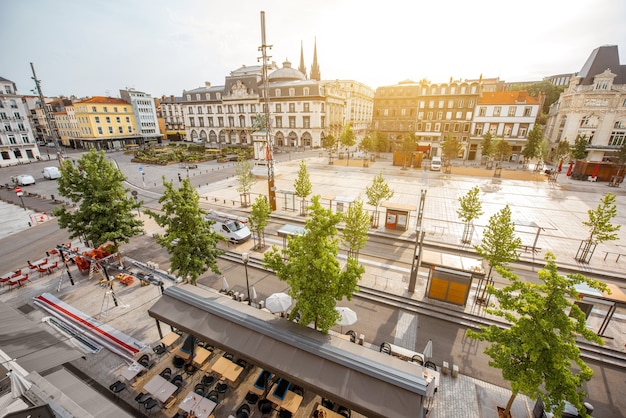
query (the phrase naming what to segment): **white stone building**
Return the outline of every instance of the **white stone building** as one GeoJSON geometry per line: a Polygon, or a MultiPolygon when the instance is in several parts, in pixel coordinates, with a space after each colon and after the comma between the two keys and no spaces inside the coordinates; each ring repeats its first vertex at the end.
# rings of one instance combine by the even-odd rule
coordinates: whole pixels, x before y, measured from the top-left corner
{"type": "Polygon", "coordinates": [[[40,159],[40,155],[32,129],[30,125],[28,116],[29,112],[25,104],[22,100],[22,96],[18,94],[15,83],[0,76],[0,166],[7,166],[34,161],[40,159]]]}
{"type": "Polygon", "coordinates": [[[155,103],[150,94],[138,91],[132,88],[128,88],[124,90],[120,90],[120,97],[132,105],[137,126],[137,133],[145,142],[156,141],[162,137],[159,127],[155,103]]]}

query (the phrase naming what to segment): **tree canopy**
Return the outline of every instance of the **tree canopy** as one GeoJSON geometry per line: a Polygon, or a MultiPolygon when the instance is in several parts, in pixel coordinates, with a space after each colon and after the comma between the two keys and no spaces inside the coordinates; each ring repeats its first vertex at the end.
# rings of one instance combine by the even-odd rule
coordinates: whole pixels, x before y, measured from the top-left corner
{"type": "Polygon", "coordinates": [[[379,131],[375,131],[372,133],[372,137],[375,144],[375,149],[377,153],[383,152],[387,152],[389,145],[389,141],[388,136],[384,134],[379,131]]]}
{"type": "Polygon", "coordinates": [[[390,199],[394,194],[394,192],[389,186],[383,177],[381,172],[375,176],[373,180],[372,185],[366,188],[367,204],[375,207],[375,211],[373,219],[375,228],[378,226],[378,212],[380,204],[384,200],[390,199]]]}
{"type": "Polygon", "coordinates": [[[481,149],[481,152],[482,156],[489,157],[493,157],[495,143],[494,138],[490,132],[486,132],[482,137],[483,138],[480,145],[481,149]]]}
{"type": "Polygon", "coordinates": [[[560,161],[561,159],[568,160],[571,155],[572,149],[571,151],[571,146],[567,141],[563,140],[561,140],[554,149],[552,154],[555,161],[560,161]]]}
{"type": "Polygon", "coordinates": [[[450,135],[447,135],[443,141],[441,145],[442,153],[445,160],[451,160],[457,158],[462,149],[462,144],[457,138],[450,135]]]}
{"type": "Polygon", "coordinates": [[[349,206],[343,217],[344,225],[341,235],[342,242],[348,249],[348,256],[353,257],[358,259],[358,252],[364,247],[368,237],[367,233],[370,227],[370,216],[367,211],[363,209],[363,202],[359,199],[357,199],[349,205],[349,206]]]}
{"type": "Polygon", "coordinates": [[[482,207],[482,203],[479,198],[480,189],[475,185],[466,195],[459,197],[460,208],[456,210],[459,217],[465,224],[464,233],[463,232],[462,242],[470,242],[470,229],[474,219],[478,218],[483,214],[482,207]]]}
{"type": "Polygon", "coordinates": [[[347,159],[349,162],[350,154],[350,148],[356,144],[356,136],[350,124],[346,124],[340,136],[340,141],[341,145],[347,148],[347,159]]]}
{"type": "Polygon", "coordinates": [[[79,206],[74,210],[64,206],[55,208],[53,214],[58,217],[59,226],[70,230],[70,238],[83,237],[97,247],[108,242],[112,242],[116,250],[121,243],[127,243],[130,238],[142,232],[143,222],[134,216],[133,210],[140,207],[141,202],[135,202],[124,187],[125,176],[113,163],[106,160],[104,152],[92,149],[78,160],[75,166],[70,159],[63,161],[60,168],[61,176],[57,181],[59,194],[79,206]]]}
{"type": "Polygon", "coordinates": [[[159,200],[162,206],[163,213],[159,213],[149,210],[144,211],[155,220],[157,224],[165,229],[164,235],[157,237],[157,242],[167,250],[170,255],[171,270],[179,276],[195,285],[198,277],[209,269],[215,273],[221,274],[216,260],[224,252],[216,247],[221,237],[211,229],[212,222],[204,219],[205,212],[199,208],[199,197],[189,180],[184,178],[179,189],[174,188],[172,182],[163,182],[165,189],[164,193],[159,200]]]}
{"type": "Polygon", "coordinates": [[[484,352],[491,357],[489,365],[501,370],[503,378],[510,382],[512,394],[506,406],[505,415],[509,413],[514,400],[519,392],[533,399],[540,396],[549,411],[555,406],[555,416],[561,416],[565,400],[574,405],[583,416],[587,416],[583,403],[586,395],[582,388],[583,383],[591,379],[593,371],[580,357],[580,350],[577,345],[577,338],[581,336],[591,342],[603,344],[602,339],[586,326],[586,316],[573,301],[577,300],[576,284],[584,283],[593,288],[605,291],[607,286],[579,274],[560,276],[553,253],[546,253],[546,267],[538,272],[539,284],[531,283],[500,267],[498,271],[510,284],[499,290],[490,285],[488,292],[496,297],[497,305],[487,309],[487,313],[503,318],[509,323],[511,327],[483,326],[477,331],[467,330],[468,337],[492,343],[484,352]],[[574,363],[578,371],[572,370],[574,363]]]}
{"type": "Polygon", "coordinates": [[[616,195],[612,193],[607,193],[602,199],[600,203],[595,210],[588,210],[589,221],[583,221],[583,224],[589,227],[590,231],[588,241],[595,243],[601,243],[606,241],[617,240],[619,239],[616,232],[620,230],[621,225],[613,225],[611,221],[617,214],[616,195]]]}
{"type": "Polygon", "coordinates": [[[494,155],[495,159],[499,161],[503,161],[507,160],[511,157],[512,153],[512,148],[509,142],[503,139],[499,139],[495,144],[494,149],[494,155]]]}
{"type": "Polygon", "coordinates": [[[244,195],[244,200],[243,205],[248,207],[249,201],[248,197],[250,191],[256,182],[257,181],[252,172],[252,168],[250,162],[244,155],[240,155],[237,162],[235,166],[236,177],[239,184],[237,187],[237,191],[238,191],[244,195]]]}
{"type": "Polygon", "coordinates": [[[541,112],[545,114],[549,113],[550,106],[558,100],[565,87],[556,85],[551,82],[546,80],[530,84],[518,85],[514,85],[510,87],[510,90],[515,91],[519,91],[523,90],[528,92],[533,97],[537,98],[541,92],[544,94],[545,98],[541,112]]]}
{"type": "Polygon", "coordinates": [[[543,140],[543,129],[539,124],[535,124],[533,128],[528,135],[528,139],[526,144],[522,150],[522,154],[526,160],[529,160],[541,156],[541,150],[540,145],[543,140]]]}
{"type": "Polygon", "coordinates": [[[251,230],[256,233],[258,242],[257,243],[257,248],[260,249],[265,248],[264,231],[268,224],[271,211],[271,209],[268,201],[265,195],[258,195],[252,206],[249,218],[248,217],[250,228],[251,230]]]}
{"type": "Polygon", "coordinates": [[[287,247],[281,250],[274,247],[264,255],[264,265],[275,272],[278,278],[290,286],[288,293],[294,298],[295,303],[290,314],[290,319],[300,318],[299,324],[305,327],[312,323],[320,330],[325,333],[339,321],[339,315],[335,308],[336,302],[345,298],[351,300],[353,293],[358,290],[357,284],[364,272],[363,266],[359,265],[356,259],[349,257],[343,269],[338,261],[339,241],[337,237],[337,224],[341,221],[342,215],[322,207],[317,194],[312,198],[304,234],[289,237],[287,247]]]}
{"type": "Polygon", "coordinates": [[[305,200],[307,196],[309,196],[312,190],[312,186],[305,162],[303,159],[300,163],[299,169],[297,177],[294,182],[295,194],[301,198],[301,215],[304,215],[305,207],[305,200]]]}
{"type": "Polygon", "coordinates": [[[573,159],[578,160],[583,160],[586,158],[587,152],[586,150],[588,142],[586,135],[578,135],[572,148],[571,153],[573,159]]]}
{"type": "Polygon", "coordinates": [[[404,159],[403,168],[407,168],[407,164],[410,165],[412,156],[415,151],[416,151],[418,142],[415,134],[411,132],[411,133],[406,134],[402,141],[402,145],[401,149],[404,159]]]}

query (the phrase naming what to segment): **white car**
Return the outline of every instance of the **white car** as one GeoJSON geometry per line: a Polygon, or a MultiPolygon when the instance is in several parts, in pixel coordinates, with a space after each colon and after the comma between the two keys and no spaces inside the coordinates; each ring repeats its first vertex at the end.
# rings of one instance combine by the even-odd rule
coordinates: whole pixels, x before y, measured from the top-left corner
{"type": "Polygon", "coordinates": [[[436,156],[432,158],[430,166],[430,170],[435,171],[439,171],[441,170],[442,162],[441,158],[436,156]]]}
{"type": "Polygon", "coordinates": [[[13,182],[18,185],[20,186],[24,186],[36,183],[35,178],[31,175],[26,174],[24,175],[19,175],[15,177],[12,177],[13,182]]]}
{"type": "Polygon", "coordinates": [[[61,173],[59,169],[56,167],[45,167],[42,172],[45,179],[55,180],[61,177],[61,173]]]}

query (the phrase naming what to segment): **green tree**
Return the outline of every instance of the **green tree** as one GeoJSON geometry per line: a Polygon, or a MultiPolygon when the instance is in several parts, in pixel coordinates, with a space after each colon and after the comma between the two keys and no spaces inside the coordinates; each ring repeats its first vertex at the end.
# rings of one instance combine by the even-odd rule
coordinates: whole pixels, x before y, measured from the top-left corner
{"type": "Polygon", "coordinates": [[[328,134],[330,135],[325,136],[322,141],[322,148],[323,148],[327,151],[329,158],[329,164],[333,163],[332,162],[332,156],[335,151],[336,153],[337,146],[337,142],[336,138],[332,135],[328,134]]]}
{"type": "Polygon", "coordinates": [[[300,215],[303,216],[305,215],[306,197],[310,195],[312,190],[312,187],[305,163],[303,159],[300,163],[300,166],[296,180],[294,181],[295,195],[301,198],[301,208],[300,215]]]}
{"type": "Polygon", "coordinates": [[[61,165],[61,177],[57,180],[59,194],[79,206],[74,210],[63,206],[55,208],[53,214],[58,217],[59,227],[70,230],[70,238],[83,237],[97,247],[108,242],[112,242],[117,252],[120,243],[128,243],[130,238],[142,232],[143,222],[134,216],[133,210],[139,208],[142,202],[135,202],[123,185],[126,178],[114,163],[106,160],[104,152],[92,149],[78,160],[75,166],[70,159],[63,161],[61,165]]]}
{"type": "Polygon", "coordinates": [[[165,190],[159,201],[163,213],[159,213],[149,210],[145,211],[157,224],[165,229],[165,233],[157,238],[157,242],[169,252],[170,258],[171,270],[179,276],[195,285],[198,277],[209,269],[215,273],[221,274],[216,260],[224,252],[216,247],[221,236],[211,229],[212,222],[204,219],[205,212],[199,208],[199,197],[189,180],[184,178],[179,189],[175,189],[172,182],[167,182],[163,179],[165,190]]]}
{"type": "Polygon", "coordinates": [[[354,132],[352,129],[350,124],[346,124],[340,136],[340,141],[341,145],[347,148],[347,160],[349,165],[350,152],[350,148],[356,144],[356,137],[354,132]]]}
{"type": "Polygon", "coordinates": [[[389,185],[387,184],[382,175],[382,170],[378,175],[374,177],[373,182],[371,186],[366,188],[367,204],[375,207],[375,210],[373,218],[373,225],[376,229],[378,227],[379,215],[379,207],[382,201],[389,199],[394,195],[394,191],[390,189],[389,185]]]}
{"type": "Polygon", "coordinates": [[[375,147],[375,143],[373,138],[369,135],[368,135],[363,138],[359,144],[359,149],[364,152],[368,154],[374,152],[376,148],[375,147]]]}
{"type": "Polygon", "coordinates": [[[574,405],[583,416],[587,416],[583,403],[586,395],[582,388],[583,383],[591,379],[594,371],[581,359],[577,341],[579,336],[597,344],[603,344],[602,339],[586,326],[586,316],[574,302],[578,295],[574,285],[582,283],[604,292],[607,286],[597,281],[575,273],[566,277],[559,275],[554,255],[547,252],[545,268],[538,272],[539,284],[531,283],[500,267],[499,272],[510,284],[499,290],[490,285],[488,291],[496,297],[497,306],[486,309],[487,313],[503,318],[509,323],[510,327],[484,326],[477,331],[468,330],[467,334],[471,338],[492,343],[484,352],[492,358],[488,365],[501,370],[503,378],[510,382],[512,392],[505,409],[505,416],[510,416],[510,409],[517,395],[521,393],[533,399],[541,397],[548,410],[555,408],[555,416],[561,416],[566,400],[574,405]],[[572,369],[572,364],[576,364],[577,374],[572,369]]]}
{"type": "Polygon", "coordinates": [[[547,114],[551,105],[557,101],[565,88],[564,86],[557,86],[549,81],[541,81],[527,85],[529,84],[511,86],[509,90],[515,91],[519,91],[523,90],[528,92],[533,97],[538,98],[540,93],[545,95],[543,106],[541,110],[542,114],[547,114]]]}
{"type": "Polygon", "coordinates": [[[462,240],[463,243],[467,243],[471,242],[471,232],[473,229],[473,221],[478,218],[483,214],[482,207],[482,203],[479,198],[480,189],[475,185],[466,195],[459,198],[460,207],[456,210],[459,217],[465,224],[462,240]]]}
{"type": "Polygon", "coordinates": [[[256,178],[252,175],[252,168],[249,160],[243,155],[239,155],[237,162],[235,166],[236,177],[239,184],[237,191],[241,193],[243,198],[242,206],[246,207],[250,204],[249,193],[252,188],[256,182],[256,178]]]}
{"type": "Polygon", "coordinates": [[[360,200],[356,200],[351,203],[343,217],[344,225],[341,236],[343,244],[348,248],[348,257],[353,257],[358,260],[359,251],[364,247],[368,238],[367,234],[370,226],[370,216],[367,211],[363,209],[363,202],[360,200]]]}
{"type": "Polygon", "coordinates": [[[527,142],[525,146],[522,150],[522,154],[526,161],[530,160],[537,157],[541,155],[540,145],[543,140],[543,129],[539,124],[535,124],[533,128],[529,133],[527,142]]]}
{"type": "Polygon", "coordinates": [[[491,133],[487,131],[482,137],[483,139],[480,144],[482,157],[483,156],[489,158],[493,157],[495,141],[491,133]]]}
{"type": "Polygon", "coordinates": [[[378,131],[374,131],[372,134],[372,137],[375,144],[375,149],[378,155],[382,152],[388,152],[389,142],[388,136],[378,131]]]}
{"type": "Polygon", "coordinates": [[[475,245],[474,247],[478,255],[484,258],[489,263],[489,269],[486,278],[486,285],[482,290],[482,294],[478,299],[483,301],[487,286],[493,282],[491,275],[494,267],[504,267],[510,262],[516,262],[519,258],[519,254],[517,250],[521,247],[521,239],[515,236],[515,225],[511,220],[511,210],[507,204],[504,208],[490,218],[487,226],[484,231],[482,240],[480,245],[475,245]]]}
{"type": "Polygon", "coordinates": [[[261,249],[265,248],[264,231],[268,224],[271,211],[267,198],[263,195],[259,195],[255,200],[252,206],[249,218],[250,229],[257,234],[257,249],[261,249]]]}
{"type": "Polygon", "coordinates": [[[252,130],[256,132],[256,131],[265,130],[266,128],[266,119],[264,114],[257,114],[254,119],[253,123],[252,124],[252,130]]]}
{"type": "Polygon", "coordinates": [[[550,158],[555,164],[563,160],[569,160],[571,153],[571,145],[566,141],[562,140],[558,142],[556,147],[550,151],[550,158]]]}
{"type": "Polygon", "coordinates": [[[512,148],[508,141],[504,140],[505,139],[500,139],[495,143],[494,148],[494,155],[495,159],[499,161],[503,161],[507,160],[511,157],[512,153],[512,148]]]}
{"type": "Polygon", "coordinates": [[[290,320],[300,316],[299,324],[305,327],[311,323],[325,334],[339,319],[339,315],[335,308],[336,302],[345,298],[351,300],[353,293],[359,290],[357,284],[364,272],[363,266],[359,265],[356,259],[349,257],[343,269],[338,261],[339,243],[337,236],[337,224],[341,221],[342,215],[322,207],[317,194],[312,199],[304,234],[291,236],[288,240],[287,248],[280,250],[274,247],[264,255],[264,265],[275,272],[278,278],[290,286],[288,292],[296,301],[290,315],[290,320]]]}
{"type": "Polygon", "coordinates": [[[586,158],[587,154],[586,148],[588,143],[586,135],[578,135],[572,148],[571,155],[574,160],[583,160],[586,158]]]}
{"type": "Polygon", "coordinates": [[[462,145],[457,138],[450,135],[447,135],[443,141],[441,145],[442,152],[444,159],[447,162],[459,157],[458,156],[462,149],[462,145]]]}
{"type": "Polygon", "coordinates": [[[404,156],[403,169],[407,169],[407,161],[410,166],[412,155],[416,151],[417,147],[417,139],[414,133],[408,133],[404,138],[402,142],[402,146],[401,150],[404,156]]]}
{"type": "Polygon", "coordinates": [[[622,225],[614,225],[610,222],[617,214],[616,195],[612,193],[608,193],[602,198],[600,203],[595,210],[588,210],[589,221],[582,221],[585,226],[589,227],[589,235],[582,250],[576,258],[580,261],[588,263],[594,253],[590,250],[598,244],[607,241],[619,240],[617,233],[620,229],[622,225]]]}
{"type": "Polygon", "coordinates": [[[616,163],[623,166],[625,163],[626,165],[626,144],[623,144],[618,150],[618,152],[616,158],[616,163]]]}

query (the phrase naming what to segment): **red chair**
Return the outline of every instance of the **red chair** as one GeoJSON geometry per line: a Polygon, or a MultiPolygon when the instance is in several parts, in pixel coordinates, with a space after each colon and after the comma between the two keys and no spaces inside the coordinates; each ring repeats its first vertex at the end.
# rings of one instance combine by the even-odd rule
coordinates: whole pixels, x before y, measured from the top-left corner
{"type": "Polygon", "coordinates": [[[48,268],[44,268],[38,267],[38,269],[37,269],[40,274],[40,278],[41,277],[46,273],[49,272],[48,268]]]}
{"type": "Polygon", "coordinates": [[[14,272],[14,274],[10,277],[13,278],[20,276],[22,274],[22,270],[20,269],[19,269],[14,272]]]}
{"type": "Polygon", "coordinates": [[[1,277],[0,279],[0,283],[3,287],[8,281],[9,283],[10,277],[6,276],[8,277],[1,277]]]}
{"type": "Polygon", "coordinates": [[[54,263],[50,265],[49,270],[50,273],[54,270],[58,268],[58,261],[55,261],[54,263]]]}
{"type": "Polygon", "coordinates": [[[19,287],[24,286],[26,281],[30,281],[29,279],[29,275],[28,273],[18,280],[18,285],[19,287]]]}

